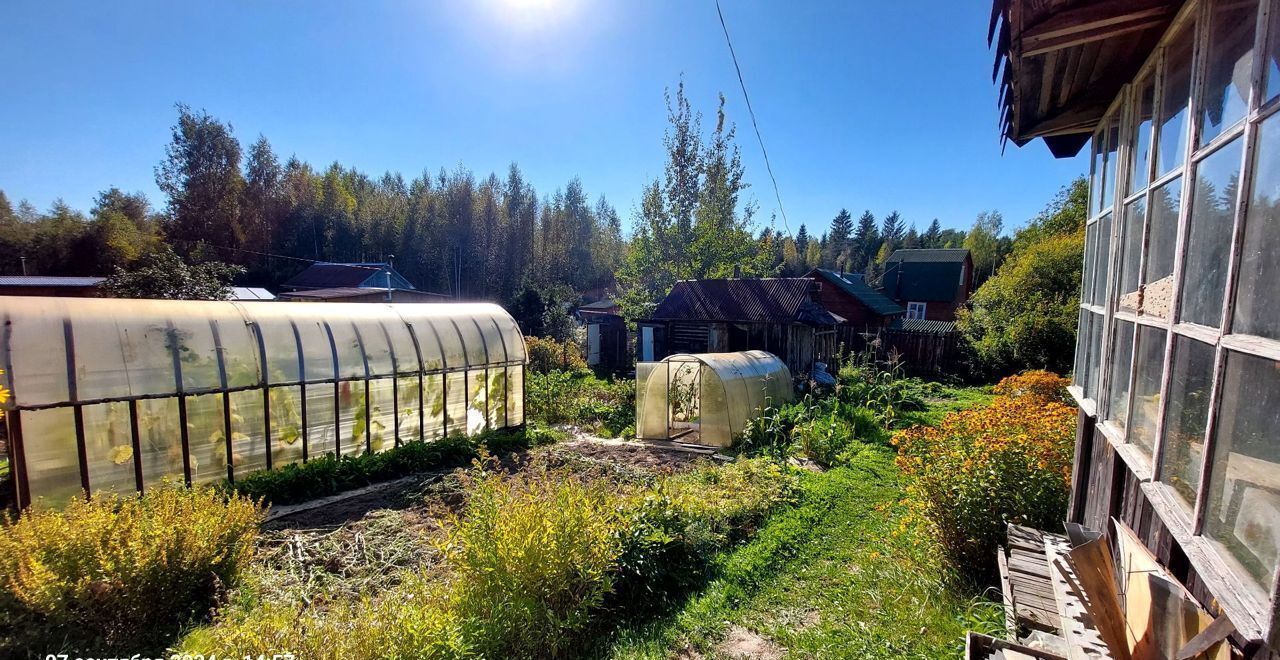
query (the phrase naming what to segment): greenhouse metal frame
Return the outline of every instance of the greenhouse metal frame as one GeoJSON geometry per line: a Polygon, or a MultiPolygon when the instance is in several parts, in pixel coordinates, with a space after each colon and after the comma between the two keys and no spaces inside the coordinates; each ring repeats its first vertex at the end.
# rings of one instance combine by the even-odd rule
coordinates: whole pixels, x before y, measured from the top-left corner
{"type": "Polygon", "coordinates": [[[381,451],[407,442],[523,425],[525,346],[516,322],[499,306],[488,304],[397,304],[186,301],[38,298],[0,298],[4,322],[0,360],[12,398],[7,406],[8,450],[20,508],[42,497],[54,503],[82,493],[141,491],[168,478],[188,484],[219,481],[332,453],[339,456],[381,451]]]}
{"type": "Polygon", "coordinates": [[[639,439],[660,440],[685,439],[694,444],[727,447],[745,428],[746,423],[771,404],[791,401],[793,397],[792,377],[788,368],[778,357],[765,351],[672,355],[659,362],[638,362],[636,370],[636,431],[639,439]]]}

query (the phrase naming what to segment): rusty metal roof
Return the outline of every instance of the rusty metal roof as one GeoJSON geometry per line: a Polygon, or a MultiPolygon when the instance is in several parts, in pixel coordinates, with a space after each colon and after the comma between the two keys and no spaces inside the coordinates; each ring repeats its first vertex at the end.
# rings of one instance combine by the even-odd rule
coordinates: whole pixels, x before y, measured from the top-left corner
{"type": "Polygon", "coordinates": [[[687,320],[789,323],[799,322],[817,326],[835,325],[838,321],[824,308],[812,299],[811,290],[817,283],[811,278],[765,278],[761,279],[712,279],[679,281],[650,317],[656,320],[687,320]]]}

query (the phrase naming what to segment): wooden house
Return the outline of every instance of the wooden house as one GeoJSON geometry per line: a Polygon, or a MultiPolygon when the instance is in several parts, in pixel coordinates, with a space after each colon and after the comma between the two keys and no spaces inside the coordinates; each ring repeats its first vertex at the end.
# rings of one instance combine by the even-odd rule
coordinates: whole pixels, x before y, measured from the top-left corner
{"type": "Polygon", "coordinates": [[[621,315],[621,309],[615,301],[608,298],[580,305],[575,312],[578,321],[586,328],[586,362],[590,368],[607,372],[623,371],[631,368],[630,344],[629,335],[625,321],[621,315]]]}
{"type": "Polygon", "coordinates": [[[778,356],[795,375],[807,374],[816,360],[829,360],[835,351],[835,328],[841,319],[831,314],[820,302],[821,283],[809,278],[764,278],[687,280],[678,282],[649,318],[637,321],[636,360],[646,362],[658,361],[677,353],[693,354],[763,350],[778,356]]]}
{"type": "Polygon", "coordinates": [[[973,286],[973,262],[968,249],[900,249],[893,252],[886,261],[884,274],[881,281],[881,292],[906,310],[905,318],[913,320],[954,321],[959,308],[967,302],[973,286]]]}
{"type": "Polygon", "coordinates": [[[1145,548],[1215,621],[1215,633],[1228,633],[1235,652],[1247,658],[1280,658],[1280,575],[1280,198],[1280,2],[1274,0],[1119,0],[1107,2],[995,0],[990,33],[996,46],[1004,138],[1020,146],[1040,137],[1057,156],[1070,156],[1089,145],[1090,191],[1073,395],[1079,410],[1069,520],[1105,534],[1117,534],[1113,519],[1134,530],[1145,548]]]}
{"type": "Polygon", "coordinates": [[[846,350],[860,350],[866,340],[876,335],[905,313],[904,309],[892,300],[867,284],[861,274],[845,273],[819,268],[814,268],[804,276],[818,281],[821,285],[818,291],[818,301],[829,311],[842,319],[836,327],[836,344],[846,350]]]}

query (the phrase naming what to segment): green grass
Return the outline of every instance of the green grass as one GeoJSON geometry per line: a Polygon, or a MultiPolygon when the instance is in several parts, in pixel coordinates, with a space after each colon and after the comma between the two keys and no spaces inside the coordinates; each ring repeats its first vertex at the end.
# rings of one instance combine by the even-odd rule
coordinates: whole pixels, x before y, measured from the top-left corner
{"type": "MultiPolygon", "coordinates": [[[[719,556],[714,581],[661,619],[621,626],[597,651],[599,657],[658,660],[689,649],[712,658],[725,653],[720,645],[730,627],[740,626],[761,635],[796,657],[954,658],[960,653],[966,629],[996,632],[1003,626],[1000,607],[939,568],[938,548],[913,530],[901,527],[900,487],[892,449],[868,445],[844,467],[804,476],[798,505],[772,517],[752,541],[719,556]]],[[[920,420],[940,420],[944,412],[982,403],[989,398],[985,388],[948,388],[944,397],[930,402],[930,410],[919,414],[920,420]]]]}
{"type": "Polygon", "coordinates": [[[989,385],[980,386],[943,386],[937,395],[926,399],[926,409],[922,411],[913,411],[903,414],[896,425],[901,428],[919,425],[937,425],[947,413],[985,405],[994,398],[989,385]]]}

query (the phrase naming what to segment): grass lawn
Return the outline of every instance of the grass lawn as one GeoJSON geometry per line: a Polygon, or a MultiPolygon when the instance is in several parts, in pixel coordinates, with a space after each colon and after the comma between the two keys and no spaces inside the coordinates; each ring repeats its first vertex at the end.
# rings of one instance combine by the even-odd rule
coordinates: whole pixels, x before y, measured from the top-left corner
{"type": "MultiPolygon", "coordinates": [[[[940,567],[935,546],[899,523],[901,493],[892,450],[876,446],[865,449],[848,466],[804,476],[801,500],[796,506],[773,517],[751,542],[722,555],[716,580],[663,619],[620,628],[606,643],[599,656],[618,658],[717,657],[864,657],[955,658],[961,652],[965,630],[999,631],[1004,621],[999,605],[982,598],[977,589],[956,583],[940,567]]],[[[937,421],[948,411],[979,404],[990,398],[987,388],[948,388],[945,399],[935,400],[920,420],[937,421]]]]}

